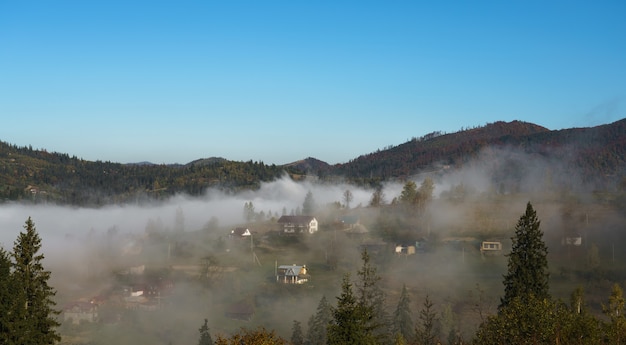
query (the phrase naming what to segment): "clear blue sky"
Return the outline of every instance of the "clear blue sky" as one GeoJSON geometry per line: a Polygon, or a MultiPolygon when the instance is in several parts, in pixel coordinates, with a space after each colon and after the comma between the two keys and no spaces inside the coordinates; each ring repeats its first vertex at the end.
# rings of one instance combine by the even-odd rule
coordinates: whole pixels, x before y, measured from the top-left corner
{"type": "Polygon", "coordinates": [[[65,153],[86,159],[122,162],[186,163],[195,159],[218,156],[233,160],[283,164],[311,156],[330,163],[339,163],[435,131],[451,132],[496,121],[522,120],[555,129],[601,125],[626,117],[626,1],[189,1],[0,1],[0,141],[65,153]]]}

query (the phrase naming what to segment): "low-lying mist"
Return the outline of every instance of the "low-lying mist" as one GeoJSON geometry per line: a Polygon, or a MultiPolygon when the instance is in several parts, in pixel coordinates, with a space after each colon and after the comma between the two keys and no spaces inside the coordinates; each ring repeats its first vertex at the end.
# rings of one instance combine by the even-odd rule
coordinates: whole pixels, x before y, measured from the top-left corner
{"type": "MultiPolygon", "coordinates": [[[[328,184],[312,179],[298,182],[285,178],[264,184],[257,190],[232,194],[210,189],[201,197],[177,196],[158,203],[135,205],[130,204],[91,208],[44,205],[5,204],[0,207],[0,244],[9,251],[28,217],[32,218],[41,237],[45,269],[52,271],[51,285],[57,289],[60,307],[71,300],[92,298],[115,285],[115,276],[132,267],[145,265],[146,269],[181,268],[168,278],[175,281],[175,293],[166,300],[167,313],[147,312],[133,319],[133,328],[123,328],[128,334],[100,331],[101,343],[130,344],[137,341],[176,344],[195,343],[204,318],[208,318],[210,330],[221,334],[258,324],[277,331],[288,339],[293,319],[300,321],[304,327],[323,295],[334,305],[344,272],[355,273],[359,266],[360,244],[384,241],[382,220],[391,206],[401,196],[406,180],[382,184],[383,206],[369,207],[374,190],[345,183],[328,184]],[[280,216],[298,214],[308,193],[313,196],[321,229],[318,233],[297,238],[278,235],[280,227],[276,222],[280,216]],[[272,275],[277,264],[309,265],[311,281],[301,286],[277,286],[272,275]],[[229,320],[223,312],[236,303],[246,303],[255,307],[255,316],[249,321],[229,320]],[[354,234],[344,231],[341,221],[344,216],[356,216],[367,232],[354,234]],[[197,278],[205,258],[215,259],[210,283],[197,278]],[[240,226],[249,228],[253,233],[253,240],[230,239],[230,230],[240,226]],[[258,218],[245,220],[244,207],[251,202],[258,218]],[[336,256],[334,269],[328,268],[329,259],[336,256]],[[344,194],[348,189],[352,196],[348,204],[344,194]],[[232,275],[233,268],[242,273],[232,275]]],[[[399,256],[394,253],[397,240],[375,257],[391,311],[403,284],[412,290],[416,320],[422,297],[429,293],[439,305],[459,305],[478,284],[493,291],[490,307],[494,306],[505,263],[504,258],[481,260],[477,245],[483,240],[500,240],[506,245],[527,202],[533,203],[551,253],[562,255],[561,240],[569,235],[583,237],[583,245],[573,255],[586,256],[592,243],[600,248],[600,262],[609,262],[609,244],[623,243],[624,215],[591,196],[596,184],[586,184],[567,161],[553,160],[549,156],[530,155],[518,150],[489,148],[461,167],[442,164],[412,178],[419,187],[427,177],[435,183],[432,198],[416,218],[413,228],[393,230],[407,232],[414,243],[425,238],[434,245],[428,252],[399,256]]],[[[411,221],[395,219],[385,223],[406,226],[411,221]]]]}

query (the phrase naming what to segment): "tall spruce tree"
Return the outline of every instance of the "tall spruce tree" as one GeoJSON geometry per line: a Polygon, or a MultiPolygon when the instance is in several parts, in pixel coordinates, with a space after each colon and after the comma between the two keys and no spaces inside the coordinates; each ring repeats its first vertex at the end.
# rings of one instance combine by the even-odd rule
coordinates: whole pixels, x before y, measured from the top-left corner
{"type": "Polygon", "coordinates": [[[480,326],[475,336],[474,342],[478,344],[555,344],[566,337],[560,333],[567,329],[566,319],[563,307],[551,300],[549,293],[547,258],[547,248],[542,238],[543,234],[540,228],[540,223],[532,206],[529,202],[524,213],[518,221],[512,241],[512,250],[508,257],[508,271],[504,278],[505,295],[502,299],[496,315],[489,316],[480,326]]]}
{"type": "Polygon", "coordinates": [[[329,324],[333,319],[332,308],[325,296],[322,296],[318,305],[315,315],[311,316],[308,323],[307,344],[312,345],[325,345],[327,342],[327,328],[329,324]]]}
{"type": "Polygon", "coordinates": [[[434,309],[434,305],[429,296],[426,295],[422,308],[419,313],[419,322],[415,328],[415,334],[418,344],[423,345],[435,345],[439,336],[439,320],[434,309]]]}
{"type": "Polygon", "coordinates": [[[512,239],[512,251],[508,256],[508,271],[504,278],[505,295],[501,300],[500,308],[506,307],[514,298],[520,298],[522,302],[529,300],[532,295],[537,300],[545,299],[549,299],[549,279],[547,255],[548,252],[547,247],[543,240],[543,233],[540,228],[540,222],[530,202],[528,202],[525,213],[520,218],[516,226],[514,235],[512,239]]]}
{"type": "Polygon", "coordinates": [[[366,319],[357,299],[353,292],[352,285],[349,272],[344,277],[342,283],[342,290],[341,295],[337,297],[337,306],[332,309],[333,319],[328,327],[328,337],[327,344],[332,345],[357,344],[367,345],[376,343],[372,336],[367,332],[367,328],[365,323],[366,319]]]}
{"type": "Polygon", "coordinates": [[[407,181],[404,186],[399,198],[399,200],[403,205],[407,205],[412,207],[418,203],[418,191],[416,183],[413,181],[407,181]]]}
{"type": "Polygon", "coordinates": [[[292,327],[291,345],[303,345],[304,343],[304,336],[300,322],[294,319],[292,327]]]}
{"type": "Polygon", "coordinates": [[[375,338],[378,343],[387,343],[391,340],[389,336],[389,317],[385,307],[385,297],[383,292],[379,285],[381,278],[377,273],[376,267],[371,262],[371,258],[365,249],[361,254],[362,266],[357,273],[359,279],[356,285],[357,287],[358,300],[367,334],[375,338]]]}
{"type": "Polygon", "coordinates": [[[7,344],[11,330],[10,329],[10,311],[12,307],[13,298],[12,298],[11,294],[13,290],[11,286],[11,263],[9,253],[1,247],[0,250],[0,344],[7,344]]]}
{"type": "Polygon", "coordinates": [[[31,345],[48,344],[53,344],[61,340],[56,328],[61,324],[55,318],[61,312],[53,308],[56,304],[53,299],[56,292],[48,283],[51,273],[45,270],[42,264],[45,255],[38,253],[41,248],[41,240],[32,221],[29,216],[24,226],[25,231],[20,233],[14,244],[13,253],[13,270],[11,274],[11,279],[14,290],[14,304],[10,312],[11,332],[7,344],[27,344],[31,345]]]}
{"type": "Polygon", "coordinates": [[[312,192],[308,191],[305,197],[302,208],[302,215],[310,216],[314,215],[317,206],[312,192]]]}
{"type": "Polygon", "coordinates": [[[410,305],[411,303],[409,294],[405,284],[403,286],[402,291],[396,308],[393,317],[393,325],[392,329],[394,336],[401,335],[404,340],[410,341],[414,339],[414,326],[411,314],[411,310],[410,305]]]}

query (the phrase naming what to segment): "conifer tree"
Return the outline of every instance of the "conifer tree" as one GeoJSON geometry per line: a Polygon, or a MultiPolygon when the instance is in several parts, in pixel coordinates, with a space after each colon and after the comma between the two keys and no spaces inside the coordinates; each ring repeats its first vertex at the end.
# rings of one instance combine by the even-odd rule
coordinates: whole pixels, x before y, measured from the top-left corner
{"type": "Polygon", "coordinates": [[[436,315],[437,315],[434,309],[434,305],[427,294],[423,303],[423,307],[420,311],[419,316],[420,323],[416,325],[415,333],[418,345],[435,345],[439,335],[439,321],[436,315]]]}
{"type": "Polygon", "coordinates": [[[32,345],[45,344],[53,344],[61,340],[56,328],[61,324],[54,318],[61,312],[53,308],[56,304],[53,299],[56,292],[48,283],[51,273],[45,270],[42,264],[45,255],[38,253],[41,248],[41,240],[32,221],[29,216],[24,226],[25,231],[20,233],[14,244],[13,253],[13,270],[11,276],[12,284],[14,284],[14,307],[11,311],[11,333],[7,344],[28,344],[32,345]]]}
{"type": "Polygon", "coordinates": [[[399,198],[399,200],[402,204],[407,205],[416,205],[418,201],[418,191],[416,183],[413,181],[407,181],[404,186],[399,198]]]}
{"type": "Polygon", "coordinates": [[[410,341],[410,340],[414,339],[414,326],[411,314],[410,303],[411,303],[409,294],[405,284],[403,286],[402,291],[396,308],[393,317],[393,328],[392,328],[394,336],[401,335],[403,339],[410,341]]]}
{"type": "Polygon", "coordinates": [[[301,214],[302,212],[302,215],[310,216],[314,215],[316,208],[316,203],[312,192],[308,191],[305,197],[303,204],[301,214]]]}
{"type": "Polygon", "coordinates": [[[8,342],[10,332],[9,321],[10,311],[12,307],[13,297],[12,299],[11,293],[14,289],[10,286],[11,282],[11,263],[9,255],[4,249],[0,247],[0,344],[7,344],[8,342]]]}
{"type": "Polygon", "coordinates": [[[328,328],[328,339],[327,344],[331,345],[358,344],[367,345],[376,343],[371,335],[367,332],[364,315],[354,294],[350,280],[350,275],[348,272],[344,277],[342,283],[342,290],[341,294],[337,299],[337,306],[332,309],[333,315],[333,319],[328,328]]]}
{"type": "Polygon", "coordinates": [[[529,202],[524,213],[517,223],[512,241],[512,250],[508,257],[508,271],[504,278],[505,294],[498,309],[498,314],[487,318],[480,326],[475,338],[476,343],[485,345],[506,343],[513,344],[540,344],[557,343],[567,336],[562,333],[567,330],[567,314],[561,305],[552,301],[549,294],[547,258],[547,248],[542,238],[543,234],[540,228],[540,223],[532,206],[529,202]]]}
{"type": "Polygon", "coordinates": [[[299,321],[295,320],[294,319],[292,329],[291,344],[294,345],[303,345],[304,343],[304,337],[302,329],[301,324],[299,321]]]}
{"type": "Polygon", "coordinates": [[[507,306],[514,298],[519,297],[522,302],[528,300],[530,296],[534,296],[537,300],[545,299],[549,299],[549,278],[547,256],[547,247],[543,240],[543,233],[540,229],[540,222],[530,202],[528,202],[525,213],[520,218],[516,226],[514,236],[512,239],[512,250],[508,257],[508,271],[504,278],[505,295],[501,300],[500,308],[507,306]]]}
{"type": "Polygon", "coordinates": [[[359,280],[357,283],[358,302],[366,329],[367,334],[372,336],[379,342],[386,343],[389,336],[389,327],[388,314],[384,307],[385,299],[384,294],[379,285],[381,279],[377,272],[376,268],[371,262],[371,258],[365,249],[361,254],[363,264],[361,268],[357,273],[359,280]]]}
{"type": "Polygon", "coordinates": [[[431,201],[434,188],[434,182],[431,177],[426,177],[422,182],[417,192],[418,206],[422,210],[426,205],[427,203],[431,201]]]}
{"type": "Polygon", "coordinates": [[[333,320],[332,307],[328,302],[325,296],[322,296],[318,305],[315,315],[311,316],[308,325],[307,344],[312,345],[323,345],[327,343],[327,328],[329,324],[333,320]]]}
{"type": "Polygon", "coordinates": [[[199,343],[197,344],[202,345],[213,345],[213,341],[211,336],[210,333],[208,325],[208,320],[204,318],[204,323],[199,330],[200,336],[199,343]]]}
{"type": "Polygon", "coordinates": [[[251,222],[254,218],[256,213],[255,208],[251,200],[250,202],[246,202],[244,205],[243,213],[244,219],[246,222],[251,222]]]}
{"type": "Polygon", "coordinates": [[[380,207],[380,206],[385,204],[385,196],[383,191],[382,186],[378,186],[372,194],[369,204],[372,207],[380,207]]]}

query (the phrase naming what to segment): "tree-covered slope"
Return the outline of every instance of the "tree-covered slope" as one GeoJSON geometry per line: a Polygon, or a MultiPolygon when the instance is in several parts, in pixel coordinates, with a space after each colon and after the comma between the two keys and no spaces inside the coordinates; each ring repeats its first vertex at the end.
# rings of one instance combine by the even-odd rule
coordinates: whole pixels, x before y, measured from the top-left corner
{"type": "MultiPolygon", "coordinates": [[[[360,156],[346,163],[330,165],[313,157],[282,166],[270,165],[259,162],[236,162],[221,158],[199,159],[184,165],[126,164],[97,161],[88,161],[63,153],[55,153],[0,142],[0,201],[15,200],[47,201],[79,205],[93,205],[157,199],[180,193],[199,195],[210,187],[233,191],[258,187],[261,182],[274,180],[287,172],[294,178],[305,174],[318,176],[323,180],[345,180],[360,183],[374,184],[393,179],[403,179],[422,172],[460,168],[472,162],[487,150],[500,148],[513,149],[533,155],[561,161],[562,166],[575,171],[587,180],[610,180],[609,184],[620,183],[626,174],[626,119],[609,124],[590,128],[576,128],[552,131],[540,126],[520,121],[498,122],[449,134],[432,133],[384,150],[360,156]]],[[[497,164],[503,167],[493,174],[508,179],[519,173],[520,162],[497,164]]]]}
{"type": "Polygon", "coordinates": [[[482,127],[464,130],[451,134],[433,135],[417,138],[395,147],[361,156],[347,163],[334,166],[331,170],[332,174],[364,179],[386,180],[392,178],[405,178],[414,174],[435,169],[443,166],[460,167],[476,158],[486,148],[498,148],[517,149],[530,154],[534,154],[561,160],[588,176],[616,175],[623,172],[626,165],[626,118],[615,123],[589,128],[577,128],[554,131],[529,123],[517,121],[509,122],[498,122],[482,127]]]}
{"type": "Polygon", "coordinates": [[[0,142],[0,200],[29,200],[65,203],[79,205],[100,205],[108,203],[135,201],[145,199],[156,199],[180,193],[195,195],[202,194],[208,187],[214,187],[231,190],[256,187],[263,181],[270,181],[284,174],[284,168],[273,165],[267,165],[261,162],[235,162],[222,159],[214,159],[200,160],[184,165],[125,164],[97,161],[88,161],[60,153],[50,153],[44,150],[35,150],[29,147],[20,147],[0,142]]]}

